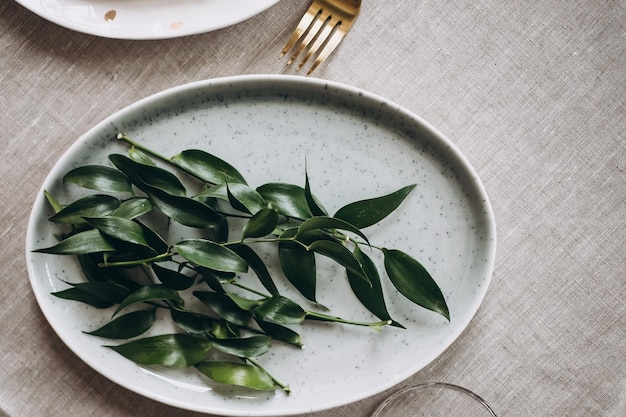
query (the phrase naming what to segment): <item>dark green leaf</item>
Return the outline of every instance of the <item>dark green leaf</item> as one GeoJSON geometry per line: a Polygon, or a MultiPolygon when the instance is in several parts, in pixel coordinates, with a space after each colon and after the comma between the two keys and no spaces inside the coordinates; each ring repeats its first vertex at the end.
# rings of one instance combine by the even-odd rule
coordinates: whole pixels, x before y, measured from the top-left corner
{"type": "Polygon", "coordinates": [[[143,234],[143,230],[141,226],[135,222],[131,220],[119,217],[102,217],[98,218],[84,218],[88,223],[96,228],[105,235],[127,242],[147,247],[150,247],[143,234]]]}
{"type": "Polygon", "coordinates": [[[149,200],[145,198],[132,198],[122,202],[119,207],[108,214],[109,216],[120,217],[128,219],[134,219],[142,215],[149,213],[153,207],[149,200]]]}
{"type": "Polygon", "coordinates": [[[251,314],[237,305],[226,293],[218,293],[206,291],[194,291],[193,295],[210,308],[223,319],[238,325],[245,326],[249,321],[251,317],[251,314]]]}
{"type": "Polygon", "coordinates": [[[85,333],[96,336],[112,339],[126,339],[135,337],[140,335],[147,331],[153,324],[155,317],[155,309],[149,310],[139,310],[126,314],[115,319],[98,329],[90,332],[85,332],[85,333]]]}
{"type": "Polygon", "coordinates": [[[274,296],[266,301],[254,310],[254,315],[261,317],[266,320],[270,320],[277,323],[284,324],[299,324],[304,320],[306,313],[297,303],[285,297],[278,295],[279,296],[274,296]]]}
{"type": "Polygon", "coordinates": [[[106,195],[91,195],[79,199],[65,207],[60,211],[49,218],[51,222],[66,224],[73,224],[77,225],[85,223],[83,217],[100,217],[108,214],[120,206],[120,201],[116,198],[106,195]]]}
{"type": "Polygon", "coordinates": [[[411,185],[402,188],[390,194],[376,198],[359,201],[347,205],[338,210],[334,217],[344,220],[360,229],[370,226],[377,223],[386,217],[398,207],[415,187],[415,185],[411,185]]]}
{"type": "MultiPolygon", "coordinates": [[[[316,302],[316,265],[315,254],[311,251],[309,251],[300,244],[288,241],[280,241],[278,245],[278,251],[281,268],[285,276],[303,296],[312,301],[316,302]]],[[[287,229],[281,236],[281,238],[289,238],[295,236],[296,229],[287,229]]]]}
{"type": "Polygon", "coordinates": [[[266,203],[260,194],[255,190],[243,184],[232,183],[234,184],[227,184],[227,197],[229,202],[233,208],[239,211],[251,214],[254,214],[266,207],[266,203]]]}
{"type": "Polygon", "coordinates": [[[108,157],[118,169],[126,174],[133,184],[146,193],[146,185],[153,189],[157,189],[168,194],[182,197],[186,195],[186,189],[177,177],[167,170],[151,165],[136,162],[123,155],[113,154],[108,157]]]}
{"type": "Polygon", "coordinates": [[[258,238],[266,236],[272,233],[278,224],[279,218],[278,214],[274,209],[268,208],[264,208],[257,212],[244,226],[242,234],[242,240],[246,238],[258,238]]]}
{"type": "Polygon", "coordinates": [[[169,310],[174,323],[186,332],[198,335],[205,335],[212,333],[215,326],[216,326],[218,319],[205,315],[193,312],[183,311],[173,308],[169,310]]]}
{"type": "Polygon", "coordinates": [[[264,287],[268,291],[273,295],[278,295],[278,290],[273,280],[262,259],[248,246],[242,244],[232,246],[232,250],[244,259],[255,273],[264,287]]]}
{"type": "Polygon", "coordinates": [[[411,301],[427,309],[435,312],[450,320],[449,310],[444,297],[439,287],[425,268],[416,260],[409,255],[401,251],[393,249],[383,249],[384,257],[384,265],[387,273],[391,281],[401,294],[402,294],[411,301]]]}
{"type": "Polygon", "coordinates": [[[213,271],[207,268],[201,267],[197,267],[198,272],[202,275],[202,280],[214,291],[220,293],[226,293],[222,286],[222,283],[218,277],[216,271],[213,271]]]}
{"type": "Polygon", "coordinates": [[[248,364],[235,362],[213,361],[203,361],[195,365],[200,372],[212,380],[224,384],[241,386],[257,390],[275,390],[275,385],[271,376],[261,368],[248,364]]]}
{"type": "Polygon", "coordinates": [[[247,262],[233,251],[214,242],[202,239],[188,239],[180,242],[175,245],[176,249],[181,256],[193,263],[213,270],[227,272],[246,272],[248,268],[247,262]]]}
{"type": "Polygon", "coordinates": [[[247,184],[243,177],[232,165],[217,157],[204,151],[191,149],[192,150],[186,150],[171,158],[173,162],[186,171],[209,183],[218,184],[225,182],[247,184]]]}
{"type": "Polygon", "coordinates": [[[369,283],[353,272],[349,270],[347,272],[349,283],[354,293],[362,304],[367,309],[381,320],[391,320],[394,326],[403,328],[405,327],[391,319],[387,309],[378,271],[373,261],[357,246],[354,250],[354,256],[360,263],[369,280],[369,283]]]}
{"type": "Polygon", "coordinates": [[[149,227],[139,221],[135,221],[142,229],[143,235],[150,248],[152,248],[158,253],[165,253],[168,251],[169,247],[168,243],[155,231],[149,227]]]}
{"type": "Polygon", "coordinates": [[[306,200],[304,189],[295,185],[280,183],[268,183],[257,188],[257,192],[264,198],[270,208],[276,209],[279,213],[289,217],[301,219],[305,219],[313,217],[306,200]]]}
{"type": "Polygon", "coordinates": [[[217,213],[209,206],[199,201],[182,196],[177,196],[169,194],[163,191],[144,184],[144,188],[154,206],[155,206],[164,214],[177,222],[190,227],[199,228],[212,228],[221,226],[223,223],[223,217],[217,213]]]}
{"type": "Polygon", "coordinates": [[[140,288],[126,297],[120,304],[114,313],[116,315],[125,308],[135,303],[151,301],[172,301],[181,305],[185,303],[178,293],[178,292],[161,284],[152,284],[140,288]]]}
{"type": "Polygon", "coordinates": [[[300,236],[309,231],[319,229],[338,229],[351,232],[356,234],[365,240],[369,245],[369,242],[367,238],[360,230],[349,223],[343,220],[335,218],[323,216],[318,216],[304,221],[299,227],[295,238],[299,240],[300,236]]]}
{"type": "Polygon", "coordinates": [[[310,184],[309,180],[308,173],[305,172],[305,186],[304,190],[306,202],[311,212],[314,216],[328,216],[328,214],[324,207],[320,203],[311,192],[310,188],[310,184]]]}
{"type": "Polygon", "coordinates": [[[116,284],[128,289],[128,293],[123,298],[131,292],[137,290],[140,286],[137,282],[129,278],[125,274],[126,269],[111,267],[102,268],[99,264],[104,263],[104,255],[101,253],[94,253],[92,254],[85,254],[77,256],[83,273],[88,280],[92,282],[105,282],[113,284],[116,284]]]}
{"type": "Polygon", "coordinates": [[[256,322],[263,331],[272,338],[276,340],[296,346],[300,348],[305,347],[302,343],[300,335],[296,332],[282,325],[276,323],[268,322],[264,320],[260,317],[255,317],[256,322]]]}
{"type": "Polygon", "coordinates": [[[91,229],[73,235],[63,240],[57,244],[51,247],[33,250],[35,252],[42,253],[66,255],[75,255],[102,252],[111,252],[115,251],[115,247],[96,229],[91,229]]]}
{"type": "Polygon", "coordinates": [[[107,192],[132,192],[132,186],[128,177],[120,171],[106,166],[92,165],[87,165],[79,167],[68,172],[63,178],[63,183],[72,183],[87,188],[107,192]]]}
{"type": "Polygon", "coordinates": [[[196,276],[189,276],[177,271],[172,270],[161,266],[155,263],[154,262],[151,266],[155,274],[159,280],[166,286],[172,289],[177,290],[183,290],[191,288],[195,282],[196,276]]]}
{"type": "Polygon", "coordinates": [[[250,311],[262,304],[263,300],[253,299],[246,298],[241,296],[234,293],[224,293],[232,299],[242,310],[250,311]]]}
{"type": "Polygon", "coordinates": [[[309,247],[309,250],[327,257],[333,260],[347,269],[345,270],[352,272],[356,276],[361,277],[369,286],[369,280],[359,261],[355,258],[354,254],[343,245],[333,241],[325,240],[314,241],[309,247]]]}
{"type": "Polygon", "coordinates": [[[158,365],[181,368],[195,365],[204,359],[212,347],[212,343],[205,339],[182,334],[168,334],[134,340],[128,343],[117,346],[105,346],[117,352],[128,359],[140,365],[158,365]]]}
{"type": "Polygon", "coordinates": [[[271,340],[268,336],[262,335],[256,335],[251,337],[239,338],[229,338],[223,339],[211,338],[215,348],[223,352],[240,357],[251,358],[259,356],[267,352],[271,346],[271,340]]]}
{"type": "Polygon", "coordinates": [[[105,282],[88,282],[84,283],[72,284],[73,286],[68,289],[52,293],[55,297],[77,301],[99,308],[107,308],[119,303],[129,294],[129,290],[119,285],[105,282]]]}

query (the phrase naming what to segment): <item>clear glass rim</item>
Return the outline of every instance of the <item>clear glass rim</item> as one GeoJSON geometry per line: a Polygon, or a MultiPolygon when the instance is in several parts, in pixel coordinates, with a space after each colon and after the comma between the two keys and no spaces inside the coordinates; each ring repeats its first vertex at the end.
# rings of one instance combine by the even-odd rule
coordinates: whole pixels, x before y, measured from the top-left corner
{"type": "Polygon", "coordinates": [[[482,397],[470,390],[461,386],[444,382],[427,382],[406,387],[399,390],[388,397],[382,402],[372,415],[372,417],[378,417],[381,412],[393,401],[400,396],[410,391],[420,391],[435,387],[442,387],[452,389],[460,392],[469,396],[481,404],[493,417],[498,417],[492,408],[482,397]]]}

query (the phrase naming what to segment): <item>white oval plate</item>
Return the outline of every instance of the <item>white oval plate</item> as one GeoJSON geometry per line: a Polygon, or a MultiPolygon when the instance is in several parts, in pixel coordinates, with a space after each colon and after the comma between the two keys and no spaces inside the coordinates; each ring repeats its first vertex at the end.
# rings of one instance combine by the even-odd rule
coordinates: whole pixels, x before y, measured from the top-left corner
{"type": "Polygon", "coordinates": [[[103,37],[121,39],[166,39],[208,32],[229,26],[250,18],[274,5],[279,0],[15,0],[20,4],[42,17],[61,26],[80,32],[103,37]]]}
{"type": "MultiPolygon", "coordinates": [[[[28,231],[26,254],[33,290],[45,316],[64,342],[91,367],[122,386],[156,400],[181,408],[220,415],[273,416],[312,412],[350,403],[380,392],[406,379],[440,355],[463,331],[483,300],[491,277],[495,253],[495,223],[485,190],[472,167],[454,145],[423,120],[384,98],[342,84],[293,76],[240,76],[193,83],[165,91],[129,106],[92,128],[66,152],[48,176],[34,204],[28,231]],[[67,287],[61,280],[76,282],[81,275],[73,258],[30,253],[32,249],[54,244],[56,229],[47,220],[49,212],[43,197],[44,188],[66,203],[76,188],[64,188],[60,179],[70,168],[89,163],[106,165],[108,153],[123,153],[128,149],[114,138],[121,131],[165,155],[172,155],[186,148],[201,148],[230,162],[246,176],[253,187],[272,180],[304,185],[305,156],[312,190],[331,213],[350,201],[382,195],[412,183],[418,186],[393,216],[366,231],[373,244],[404,250],[422,262],[442,288],[451,311],[451,322],[402,298],[386,283],[390,314],[408,328],[404,330],[390,327],[378,332],[362,327],[322,324],[297,328],[307,345],[303,351],[279,345],[258,360],[277,378],[289,384],[293,394],[256,392],[216,387],[191,371],[183,373],[141,368],[101,345],[106,342],[81,332],[97,328],[106,319],[101,312],[78,303],[58,299],[49,294],[67,287]]],[[[357,320],[375,320],[371,315],[358,306],[341,271],[323,264],[319,280],[319,301],[332,309],[331,313],[357,320]]]]}

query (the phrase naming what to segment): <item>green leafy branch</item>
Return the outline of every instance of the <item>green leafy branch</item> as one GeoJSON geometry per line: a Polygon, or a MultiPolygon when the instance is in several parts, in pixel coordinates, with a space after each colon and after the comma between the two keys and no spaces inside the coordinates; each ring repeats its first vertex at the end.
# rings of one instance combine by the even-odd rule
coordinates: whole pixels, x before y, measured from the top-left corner
{"type": "Polygon", "coordinates": [[[414,258],[402,251],[373,245],[362,230],[382,221],[400,206],[416,185],[409,185],[383,196],[354,202],[344,206],[331,215],[314,195],[306,171],[303,187],[284,183],[269,183],[252,188],[238,170],[225,161],[204,151],[192,149],[167,158],[121,134],[117,138],[131,146],[127,155],[109,154],[110,165],[88,165],[71,170],[63,178],[64,184],[73,184],[97,192],[64,205],[46,191],[45,196],[54,212],[48,219],[66,230],[57,244],[34,250],[41,253],[77,256],[86,281],[69,284],[69,288],[52,294],[58,297],[81,302],[97,308],[115,308],[110,322],[88,334],[115,340],[134,339],[108,348],[139,364],[194,368],[214,381],[264,390],[282,389],[289,392],[289,388],[271,375],[253,359],[269,351],[273,340],[299,347],[303,346],[300,335],[290,327],[309,321],[322,321],[369,327],[378,330],[388,325],[405,328],[388,313],[380,274],[368,251],[377,250],[383,254],[385,275],[402,295],[414,303],[449,319],[449,310],[441,290],[425,268],[414,258]],[[281,273],[304,298],[317,305],[317,256],[328,258],[345,270],[347,279],[356,299],[380,321],[364,322],[344,319],[330,314],[305,309],[297,302],[283,295],[254,246],[267,243],[275,245],[281,273]],[[137,338],[153,327],[156,309],[166,309],[181,333],[137,338]],[[172,222],[196,229],[200,236],[169,242],[152,225],[168,225],[172,222]],[[190,310],[184,296],[193,297],[205,307],[203,311],[190,310]],[[251,271],[265,291],[259,291],[244,283],[251,271]],[[243,225],[236,236],[230,236],[233,219],[243,225]],[[192,180],[200,191],[192,194],[184,184],[192,180]]]}

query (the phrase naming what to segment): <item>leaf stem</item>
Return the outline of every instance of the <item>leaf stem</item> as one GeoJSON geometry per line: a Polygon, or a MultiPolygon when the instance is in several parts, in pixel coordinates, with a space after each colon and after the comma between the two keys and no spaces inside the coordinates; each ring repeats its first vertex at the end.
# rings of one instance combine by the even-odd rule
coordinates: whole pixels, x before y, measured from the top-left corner
{"type": "Polygon", "coordinates": [[[123,141],[136,148],[172,166],[181,170],[187,174],[203,183],[208,184],[208,182],[178,164],[171,158],[157,152],[135,141],[126,135],[127,134],[119,133],[118,132],[117,139],[123,141]]]}
{"type": "Polygon", "coordinates": [[[118,133],[117,139],[123,141],[136,148],[164,162],[174,165],[168,157],[161,154],[135,141],[123,133],[118,133]]]}
{"type": "Polygon", "coordinates": [[[383,327],[392,324],[392,320],[387,320],[375,322],[366,322],[356,321],[345,319],[338,317],[310,311],[306,311],[306,319],[331,322],[335,322],[360,326],[370,327],[376,330],[382,330],[383,327]]]}
{"type": "Polygon", "coordinates": [[[153,257],[136,260],[124,261],[99,263],[98,266],[103,267],[116,267],[121,266],[121,267],[142,265],[151,263],[161,261],[169,260],[173,255],[169,252],[164,253],[153,257]]]}
{"type": "Polygon", "coordinates": [[[269,299],[270,297],[252,288],[250,288],[237,282],[230,282],[230,285],[232,285],[247,291],[264,298],[265,299],[269,299]]]}

